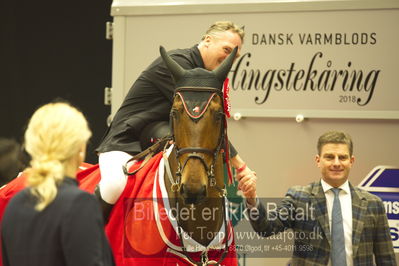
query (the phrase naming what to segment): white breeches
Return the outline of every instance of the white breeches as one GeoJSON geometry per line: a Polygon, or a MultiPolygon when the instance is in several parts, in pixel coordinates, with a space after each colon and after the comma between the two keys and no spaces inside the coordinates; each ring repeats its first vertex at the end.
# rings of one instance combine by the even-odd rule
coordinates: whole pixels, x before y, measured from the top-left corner
{"type": "Polygon", "coordinates": [[[132,158],[130,154],[120,151],[110,151],[110,152],[99,153],[99,166],[101,174],[101,179],[99,183],[99,187],[101,196],[104,201],[110,204],[114,204],[118,199],[123,191],[127,182],[127,176],[123,173],[123,168],[128,160],[132,158]]]}

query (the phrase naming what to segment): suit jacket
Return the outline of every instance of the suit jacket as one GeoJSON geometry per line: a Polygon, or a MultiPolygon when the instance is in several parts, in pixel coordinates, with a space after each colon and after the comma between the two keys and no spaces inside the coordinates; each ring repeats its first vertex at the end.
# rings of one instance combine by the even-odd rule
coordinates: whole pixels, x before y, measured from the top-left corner
{"type": "MultiPolygon", "coordinates": [[[[331,237],[325,195],[320,181],[304,186],[296,186],[289,189],[285,197],[275,210],[271,211],[267,211],[261,202],[256,209],[251,209],[250,221],[253,228],[258,234],[266,237],[283,231],[287,229],[291,229],[295,232],[301,232],[300,237],[295,238],[292,259],[292,265],[327,265],[330,257],[331,237]],[[254,211],[257,211],[259,215],[254,215],[254,211]]],[[[353,257],[353,265],[374,265],[374,261],[377,265],[396,265],[395,256],[384,206],[380,198],[364,190],[354,187],[349,183],[351,189],[353,225],[352,239],[353,257]]]]}

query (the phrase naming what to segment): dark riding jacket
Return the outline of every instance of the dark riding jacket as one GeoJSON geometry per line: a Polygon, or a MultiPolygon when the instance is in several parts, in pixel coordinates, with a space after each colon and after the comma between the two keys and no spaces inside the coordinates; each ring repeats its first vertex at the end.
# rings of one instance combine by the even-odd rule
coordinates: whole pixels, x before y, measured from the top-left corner
{"type": "MultiPolygon", "coordinates": [[[[115,115],[100,144],[96,151],[101,153],[111,151],[123,151],[132,154],[136,154],[142,151],[140,144],[140,136],[143,128],[152,122],[157,121],[168,121],[174,95],[175,85],[170,72],[160,56],[151,65],[141,73],[130,89],[121,106],[115,115]]],[[[177,63],[185,69],[204,68],[204,64],[197,45],[187,49],[178,49],[167,52],[177,63]]],[[[230,156],[234,157],[237,153],[233,146],[230,144],[230,156]]]]}

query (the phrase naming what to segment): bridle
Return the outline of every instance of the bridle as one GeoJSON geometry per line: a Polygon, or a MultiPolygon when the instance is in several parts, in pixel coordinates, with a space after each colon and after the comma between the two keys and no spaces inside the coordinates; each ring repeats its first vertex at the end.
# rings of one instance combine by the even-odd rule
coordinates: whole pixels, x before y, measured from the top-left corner
{"type": "MultiPolygon", "coordinates": [[[[217,185],[215,175],[215,168],[217,157],[221,150],[225,141],[227,134],[225,124],[226,117],[224,111],[220,111],[216,114],[218,119],[221,119],[220,133],[216,147],[212,149],[201,147],[181,147],[175,138],[174,134],[175,124],[177,117],[176,110],[172,109],[170,113],[170,126],[172,134],[171,138],[174,142],[174,148],[177,164],[177,168],[174,180],[172,176],[166,152],[164,152],[164,159],[166,172],[171,184],[171,192],[177,192],[181,185],[181,177],[184,169],[190,159],[198,159],[203,165],[207,173],[209,185],[209,187],[216,189],[219,193],[219,196],[222,200],[223,223],[225,224],[225,247],[218,261],[208,260],[207,250],[203,251],[201,254],[199,262],[193,260],[187,251],[183,242],[183,238],[181,230],[179,230],[179,237],[181,241],[182,249],[183,253],[193,265],[220,265],[228,253],[228,224],[226,214],[226,195],[227,193],[225,187],[221,188],[217,185]],[[206,154],[212,156],[212,161],[208,166],[203,156],[206,154]],[[185,160],[181,163],[181,156],[184,154],[188,154],[185,160]]],[[[174,99],[179,96],[184,106],[185,112],[196,124],[203,116],[206,112],[210,103],[215,96],[220,97],[223,107],[223,97],[221,89],[209,88],[187,87],[180,87],[175,90],[174,99]],[[184,92],[201,92],[208,95],[203,103],[205,106],[195,115],[190,112],[184,96],[184,92]]],[[[177,223],[180,224],[177,216],[177,223]]]]}
{"type": "MultiPolygon", "coordinates": [[[[192,259],[188,253],[183,242],[183,238],[180,231],[179,232],[183,253],[193,265],[219,265],[224,259],[229,251],[228,242],[228,234],[227,229],[229,225],[227,220],[226,203],[226,189],[223,181],[222,188],[218,186],[215,176],[215,167],[224,144],[226,146],[225,153],[225,158],[229,175],[229,181],[232,181],[229,165],[226,116],[229,104],[227,100],[228,96],[228,89],[223,97],[222,89],[215,88],[221,88],[230,70],[239,47],[235,47],[228,57],[221,63],[219,67],[211,71],[202,68],[198,68],[187,70],[183,68],[166,52],[165,48],[161,46],[160,51],[163,60],[167,67],[170,71],[177,87],[175,91],[174,99],[180,97],[186,113],[196,124],[201,119],[208,109],[210,103],[214,97],[220,97],[222,104],[222,110],[213,114],[217,119],[221,119],[219,136],[215,147],[211,148],[191,146],[185,147],[175,138],[174,132],[176,120],[179,119],[176,109],[172,109],[170,115],[170,129],[173,135],[162,139],[161,144],[156,144],[134,157],[139,159],[145,156],[143,163],[133,173],[139,171],[157,150],[162,143],[165,145],[163,155],[165,166],[165,174],[168,176],[171,186],[170,192],[175,193],[180,189],[182,176],[183,171],[190,160],[194,159],[200,161],[204,167],[208,178],[208,187],[215,189],[219,192],[219,196],[223,201],[222,212],[225,228],[225,247],[218,261],[208,261],[208,249],[202,252],[201,259],[198,263],[192,259]],[[169,140],[173,140],[176,163],[176,174],[172,175],[166,150],[170,143],[169,140]],[[205,157],[212,156],[211,163],[207,164],[205,157]],[[198,92],[198,98],[191,97],[198,92]],[[186,101],[185,96],[191,100],[186,101]],[[194,102],[194,108],[190,110],[194,102]],[[183,162],[182,157],[186,157],[183,162]]],[[[177,219],[178,228],[182,228],[180,223],[177,219]]]]}
{"type": "MultiPolygon", "coordinates": [[[[217,190],[220,197],[225,197],[227,194],[225,187],[221,188],[218,186],[215,177],[215,167],[217,157],[221,150],[223,145],[227,145],[227,138],[226,117],[223,111],[218,112],[217,115],[221,120],[220,132],[217,145],[215,149],[210,149],[202,147],[180,147],[176,142],[174,134],[174,122],[176,118],[176,110],[172,109],[170,113],[170,129],[173,135],[166,136],[158,142],[144,151],[130,158],[123,167],[124,175],[133,175],[145,166],[145,165],[154,154],[159,151],[160,146],[164,146],[163,150],[164,150],[163,154],[165,165],[166,174],[171,184],[171,191],[175,193],[180,189],[182,172],[190,159],[198,159],[203,165],[207,173],[209,186],[217,190]],[[168,146],[170,141],[173,141],[175,146],[174,149],[177,162],[177,167],[174,179],[171,172],[171,168],[165,151],[168,146]],[[131,172],[126,169],[129,162],[144,159],[138,168],[131,172]],[[207,164],[204,158],[204,154],[208,154],[212,156],[212,161],[210,165],[207,164]],[[188,153],[188,156],[182,164],[180,160],[182,155],[188,153]]],[[[222,91],[219,89],[207,87],[180,87],[175,90],[175,97],[180,97],[186,112],[194,122],[198,122],[206,112],[212,99],[216,96],[220,97],[223,104],[223,98],[222,91]],[[184,92],[200,92],[208,94],[207,101],[202,111],[197,115],[192,115],[189,111],[183,95],[184,92]]]]}
{"type": "MultiPolygon", "coordinates": [[[[177,169],[175,174],[176,178],[172,183],[172,187],[171,188],[172,192],[176,192],[181,186],[181,179],[182,173],[189,160],[194,159],[198,159],[203,165],[206,171],[208,178],[209,186],[219,191],[221,195],[219,196],[225,196],[226,193],[225,188],[218,188],[215,177],[215,167],[217,158],[222,148],[226,134],[225,121],[226,117],[223,111],[218,112],[217,115],[221,120],[220,133],[216,147],[212,149],[201,147],[180,147],[176,141],[174,135],[174,125],[177,118],[176,111],[172,109],[170,113],[170,124],[172,135],[172,139],[175,144],[175,149],[174,147],[177,163],[177,169]],[[203,156],[206,154],[212,156],[212,161],[208,166],[203,156]],[[182,162],[180,157],[184,154],[188,154],[185,160],[182,162]]],[[[223,100],[221,89],[209,88],[186,87],[176,88],[175,97],[179,97],[182,100],[185,111],[194,122],[197,122],[202,119],[208,108],[210,103],[215,96],[220,97],[221,101],[223,100]],[[194,115],[189,111],[183,95],[186,92],[198,92],[208,94],[207,101],[204,108],[200,111],[198,115],[194,115]]]]}

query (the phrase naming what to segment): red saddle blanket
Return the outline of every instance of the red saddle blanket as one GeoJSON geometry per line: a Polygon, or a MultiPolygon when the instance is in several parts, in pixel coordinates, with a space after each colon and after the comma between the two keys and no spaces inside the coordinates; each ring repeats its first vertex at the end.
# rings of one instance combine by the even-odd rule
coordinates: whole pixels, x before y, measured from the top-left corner
{"type": "MultiPolygon", "coordinates": [[[[134,175],[129,177],[125,188],[111,212],[105,231],[111,245],[117,266],[154,265],[193,265],[181,249],[181,243],[172,224],[166,219],[161,219],[158,210],[164,210],[164,203],[161,188],[158,181],[163,177],[159,176],[159,168],[162,157],[162,152],[155,156],[139,171],[134,175]]],[[[93,193],[101,177],[98,165],[83,164],[77,174],[77,179],[82,190],[93,193]]],[[[12,196],[25,187],[26,174],[22,173],[12,181],[0,189],[0,219],[2,218],[5,208],[12,196]]],[[[238,265],[233,232],[231,225],[228,221],[228,253],[220,265],[238,265]]],[[[208,250],[208,260],[218,261],[223,252],[224,243],[220,242],[221,249],[213,248],[208,250]]],[[[187,253],[193,261],[200,261],[201,251],[187,253]]],[[[139,162],[131,167],[130,172],[140,166],[139,162]]]]}

